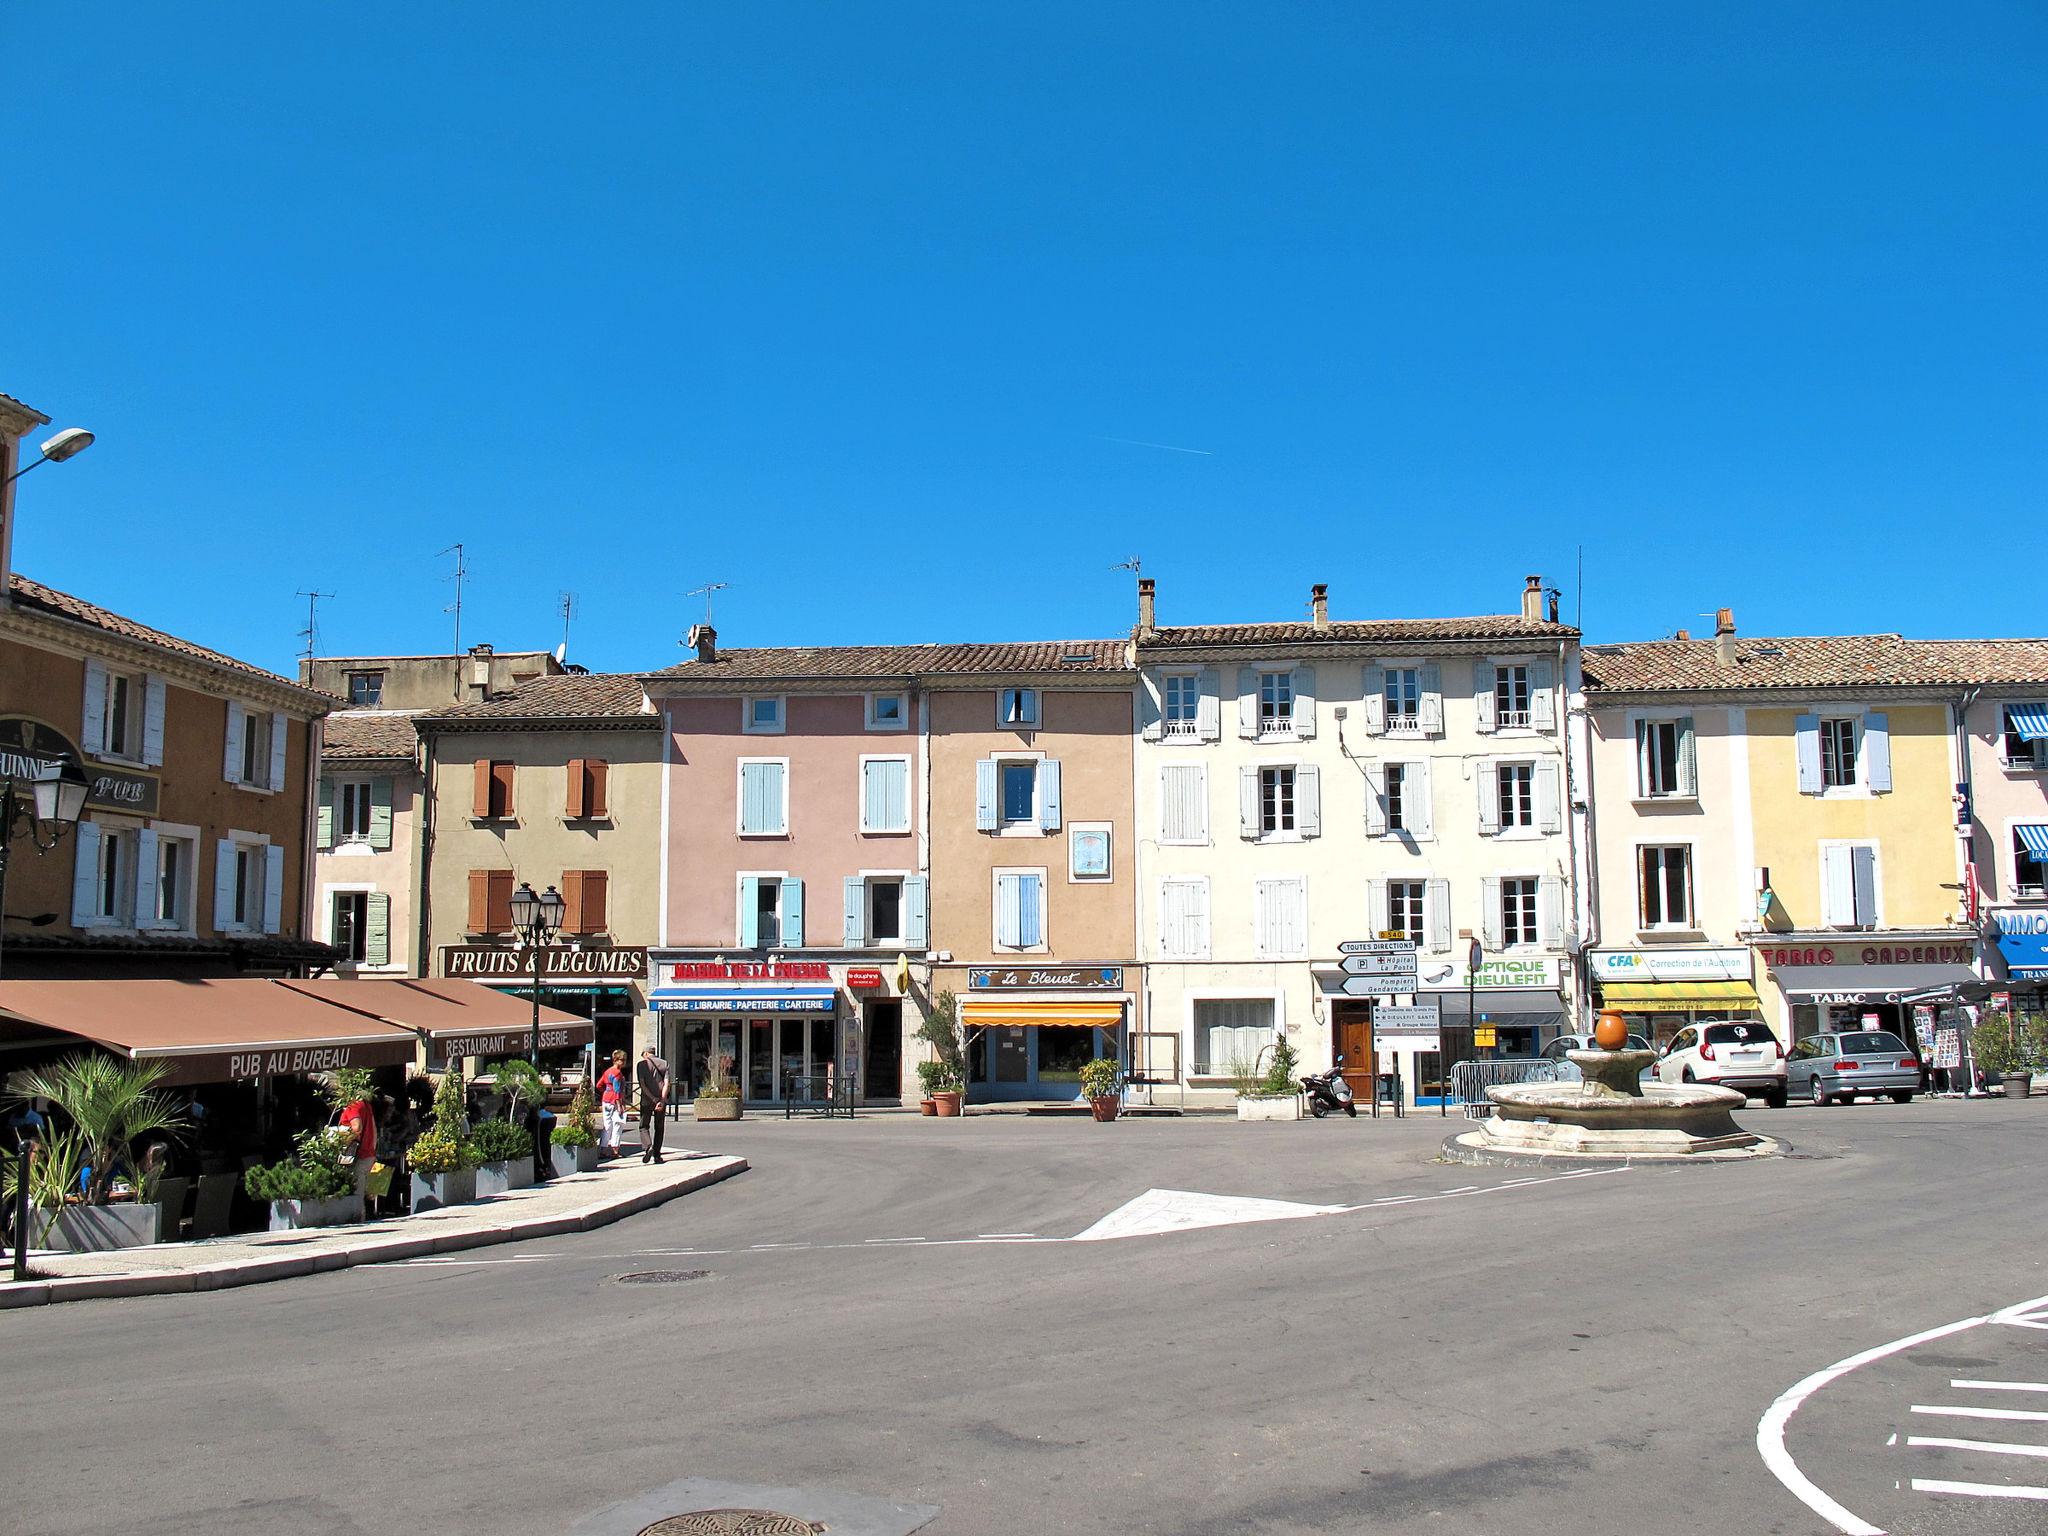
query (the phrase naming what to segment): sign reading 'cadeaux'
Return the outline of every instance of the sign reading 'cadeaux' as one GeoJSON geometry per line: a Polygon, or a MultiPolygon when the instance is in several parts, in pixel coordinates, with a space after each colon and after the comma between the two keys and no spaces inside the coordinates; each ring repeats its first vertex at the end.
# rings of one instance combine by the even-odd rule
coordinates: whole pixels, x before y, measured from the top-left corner
{"type": "Polygon", "coordinates": [[[24,716],[0,716],[0,780],[13,785],[18,794],[26,792],[27,786],[58,771],[66,762],[76,765],[88,780],[88,805],[152,816],[159,809],[159,780],[152,774],[86,761],[75,745],[62,733],[43,722],[24,716]]]}

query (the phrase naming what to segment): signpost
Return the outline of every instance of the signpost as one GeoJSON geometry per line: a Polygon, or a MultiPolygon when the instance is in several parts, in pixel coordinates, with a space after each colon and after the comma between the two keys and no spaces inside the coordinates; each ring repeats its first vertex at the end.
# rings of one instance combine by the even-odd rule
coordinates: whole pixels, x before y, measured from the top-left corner
{"type": "Polygon", "coordinates": [[[1406,956],[1393,954],[1345,956],[1341,962],[1341,969],[1347,975],[1394,975],[1412,977],[1417,975],[1416,963],[1412,953],[1406,956]]]}
{"type": "Polygon", "coordinates": [[[1404,1006],[1382,1005],[1374,1010],[1372,1018],[1373,1042],[1376,1055],[1398,1048],[1434,1052],[1441,1051],[1440,1012],[1436,1006],[1404,1006]]]}
{"type": "Polygon", "coordinates": [[[1340,990],[1344,996],[1393,996],[1414,993],[1417,979],[1412,972],[1404,975],[1345,976],[1340,990]]]}
{"type": "Polygon", "coordinates": [[[1412,965],[1416,950],[1416,941],[1408,939],[1387,940],[1363,940],[1342,942],[1338,946],[1338,953],[1343,956],[1386,955],[1406,955],[1412,965]]]}

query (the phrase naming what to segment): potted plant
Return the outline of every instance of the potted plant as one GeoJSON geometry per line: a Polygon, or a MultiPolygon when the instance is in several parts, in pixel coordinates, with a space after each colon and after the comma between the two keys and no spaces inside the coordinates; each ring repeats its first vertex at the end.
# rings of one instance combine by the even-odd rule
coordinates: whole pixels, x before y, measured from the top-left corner
{"type": "Polygon", "coordinates": [[[708,1064],[708,1075],[693,1102],[693,1116],[698,1121],[736,1121],[742,1118],[742,1108],[738,1084],[729,1074],[726,1056],[715,1052],[708,1064]]]}
{"type": "Polygon", "coordinates": [[[2009,1014],[1988,1014],[1975,1027],[1971,1035],[1971,1048],[1977,1069],[1988,1077],[1994,1073],[2001,1078],[2007,1098],[2027,1097],[2032,1069],[2031,1044],[2017,1019],[2009,1014]]]}
{"type": "Polygon", "coordinates": [[[171,1098],[156,1088],[171,1068],[161,1061],[130,1062],[96,1052],[72,1057],[45,1068],[15,1075],[9,1089],[19,1097],[48,1099],[70,1122],[71,1133],[61,1145],[54,1136],[45,1138],[47,1150],[37,1161],[47,1161],[52,1176],[70,1171],[70,1181],[39,1187],[36,1173],[30,1176],[30,1198],[45,1211],[44,1245],[79,1253],[157,1243],[162,1216],[156,1204],[139,1199],[116,1203],[113,1198],[115,1181],[135,1173],[130,1144],[153,1132],[174,1132],[183,1128],[187,1118],[171,1098]]]}
{"type": "Polygon", "coordinates": [[[958,1021],[957,999],[950,990],[938,994],[931,1009],[917,1030],[917,1037],[933,1047],[934,1061],[920,1065],[920,1079],[934,1103],[933,1113],[940,1117],[955,1117],[962,1113],[967,1064],[964,1036],[958,1021]],[[939,1069],[928,1076],[923,1070],[925,1064],[939,1069]]]}
{"type": "Polygon", "coordinates": [[[1117,1091],[1122,1073],[1117,1070],[1117,1064],[1105,1056],[1099,1056],[1081,1068],[1081,1093],[1088,1101],[1088,1107],[1097,1120],[1114,1120],[1123,1106],[1123,1098],[1117,1091]]]}
{"type": "Polygon", "coordinates": [[[598,1137],[594,1110],[587,1082],[579,1082],[566,1109],[551,1132],[551,1166],[554,1177],[594,1171],[599,1165],[598,1137]]]}
{"type": "Polygon", "coordinates": [[[1244,1121],[1301,1120],[1303,1112],[1299,1086],[1294,1077],[1299,1057],[1283,1035],[1275,1037],[1270,1064],[1262,1074],[1253,1062],[1238,1073],[1237,1116],[1244,1121]]]}
{"type": "Polygon", "coordinates": [[[458,1069],[445,1073],[436,1092],[430,1126],[413,1144],[407,1156],[411,1172],[412,1211],[416,1213],[472,1200],[476,1197],[476,1150],[467,1135],[463,1082],[458,1069]]]}
{"type": "Polygon", "coordinates": [[[361,1220],[364,1211],[356,1193],[353,1169],[343,1167],[340,1157],[349,1137],[337,1127],[305,1132],[297,1138],[295,1154],[273,1165],[252,1167],[244,1173],[244,1188],[251,1197],[270,1206],[269,1231],[280,1231],[345,1224],[361,1220]]]}
{"type": "Polygon", "coordinates": [[[937,1115],[936,1093],[946,1080],[947,1073],[943,1063],[934,1060],[919,1062],[916,1067],[921,1086],[920,1113],[928,1117],[937,1115]]]}
{"type": "Polygon", "coordinates": [[[492,1196],[533,1186],[533,1138],[525,1127],[508,1119],[490,1118],[473,1128],[470,1139],[477,1159],[476,1191],[479,1196],[492,1196]]]}
{"type": "Polygon", "coordinates": [[[496,1063],[493,1072],[495,1086],[505,1099],[502,1111],[504,1120],[527,1131],[528,1153],[522,1182],[516,1170],[512,1188],[527,1187],[536,1181],[541,1171],[531,1149],[540,1122],[533,1115],[546,1101],[549,1090],[548,1082],[538,1067],[526,1058],[510,1058],[496,1063]]]}

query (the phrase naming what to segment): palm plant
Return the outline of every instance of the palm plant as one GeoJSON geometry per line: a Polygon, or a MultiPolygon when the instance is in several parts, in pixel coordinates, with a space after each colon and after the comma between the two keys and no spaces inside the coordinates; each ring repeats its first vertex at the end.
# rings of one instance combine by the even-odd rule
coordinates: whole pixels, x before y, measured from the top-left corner
{"type": "Polygon", "coordinates": [[[171,1069],[162,1061],[127,1061],[100,1053],[76,1055],[47,1067],[16,1074],[9,1087],[16,1096],[48,1098],[69,1120],[89,1149],[91,1172],[84,1196],[89,1205],[107,1205],[113,1180],[131,1164],[130,1143],[151,1132],[174,1132],[184,1128],[188,1118],[171,1097],[156,1088],[171,1069]]]}

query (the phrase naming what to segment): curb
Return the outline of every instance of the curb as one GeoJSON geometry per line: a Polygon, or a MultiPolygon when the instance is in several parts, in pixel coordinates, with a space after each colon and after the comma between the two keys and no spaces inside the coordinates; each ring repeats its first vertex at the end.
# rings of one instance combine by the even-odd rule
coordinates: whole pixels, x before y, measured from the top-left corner
{"type": "Polygon", "coordinates": [[[1477,1148],[1462,1144],[1460,1138],[1473,1132],[1456,1133],[1441,1144],[1439,1162],[1478,1167],[1587,1171],[1625,1166],[1644,1167],[1726,1166],[1762,1162],[1790,1155],[1793,1145],[1778,1137],[1765,1137],[1759,1147],[1730,1152],[1683,1154],[1632,1153],[1626,1154],[1574,1151],[1542,1152],[1505,1148],[1477,1148]]]}
{"type": "Polygon", "coordinates": [[[592,1231],[749,1170],[747,1159],[734,1157],[715,1167],[697,1171],[681,1181],[609,1200],[602,1200],[556,1215],[487,1227],[403,1234],[321,1254],[265,1257],[174,1272],[74,1277],[0,1284],[0,1311],[71,1301],[222,1290],[307,1275],[525,1240],[592,1231]]]}

